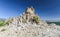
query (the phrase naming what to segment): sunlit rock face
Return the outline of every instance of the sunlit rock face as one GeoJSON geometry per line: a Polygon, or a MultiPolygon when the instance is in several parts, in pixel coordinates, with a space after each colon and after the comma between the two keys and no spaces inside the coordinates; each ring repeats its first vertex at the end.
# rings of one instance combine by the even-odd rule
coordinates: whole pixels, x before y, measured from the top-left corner
{"type": "Polygon", "coordinates": [[[26,9],[25,13],[30,14],[34,14],[34,10],[35,11],[33,7],[32,6],[27,8],[26,9]]]}
{"type": "MultiPolygon", "coordinates": [[[[27,22],[32,22],[33,21],[33,17],[35,17],[35,16],[38,17],[39,20],[40,18],[34,13],[35,11],[33,7],[28,7],[28,8],[26,8],[25,12],[22,16],[25,19],[26,19],[27,22]]],[[[40,21],[40,20],[39,21],[40,21]]]]}
{"type": "Polygon", "coordinates": [[[25,16],[27,21],[29,22],[33,17],[34,16],[35,16],[34,12],[34,8],[32,7],[28,7],[25,11],[24,17],[25,16]]]}

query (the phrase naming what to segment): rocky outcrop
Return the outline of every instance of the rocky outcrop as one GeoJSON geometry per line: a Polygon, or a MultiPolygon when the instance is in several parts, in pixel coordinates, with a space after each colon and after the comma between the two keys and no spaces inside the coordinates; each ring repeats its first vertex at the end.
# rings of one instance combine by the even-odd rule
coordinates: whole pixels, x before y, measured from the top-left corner
{"type": "Polygon", "coordinates": [[[50,23],[50,25],[45,22],[47,21],[41,21],[39,17],[40,16],[35,15],[34,12],[34,8],[33,7],[29,7],[24,11],[26,12],[21,15],[17,17],[11,18],[10,17],[7,21],[6,19],[6,24],[8,25],[1,27],[0,28],[0,37],[60,37],[60,26],[57,25],[52,23],[51,25],[50,23]],[[39,24],[39,25],[38,26],[38,24],[39,24]]]}
{"type": "Polygon", "coordinates": [[[11,23],[14,22],[18,24],[19,22],[22,23],[30,23],[28,22],[33,23],[39,24],[40,22],[40,18],[35,14],[34,13],[35,11],[33,7],[29,7],[27,8],[26,8],[25,12],[19,16],[18,17],[10,18],[6,21],[9,23],[11,23]],[[9,21],[10,21],[11,22],[9,22],[9,21]]]}

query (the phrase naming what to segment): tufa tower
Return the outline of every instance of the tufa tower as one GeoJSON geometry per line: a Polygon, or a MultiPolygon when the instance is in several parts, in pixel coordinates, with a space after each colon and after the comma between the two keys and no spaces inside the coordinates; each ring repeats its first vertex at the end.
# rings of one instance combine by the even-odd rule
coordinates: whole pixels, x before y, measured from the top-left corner
{"type": "Polygon", "coordinates": [[[7,20],[7,24],[12,23],[17,24],[20,23],[18,24],[25,23],[33,23],[40,24],[40,19],[38,15],[34,14],[35,11],[33,7],[30,7],[26,8],[26,9],[24,13],[17,17],[11,18],[7,20]]]}
{"type": "Polygon", "coordinates": [[[27,7],[24,14],[22,15],[22,19],[23,17],[26,21],[27,22],[33,22],[40,23],[40,18],[35,14],[34,13],[35,11],[33,7],[31,6],[32,7],[27,7]]]}

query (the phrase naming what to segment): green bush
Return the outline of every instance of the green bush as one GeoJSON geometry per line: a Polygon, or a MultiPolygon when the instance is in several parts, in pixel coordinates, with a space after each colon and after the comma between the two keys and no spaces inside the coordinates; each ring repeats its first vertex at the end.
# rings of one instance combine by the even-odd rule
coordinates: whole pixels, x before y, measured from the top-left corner
{"type": "Polygon", "coordinates": [[[37,24],[39,24],[39,20],[38,16],[34,16],[33,19],[33,21],[37,24]]]}
{"type": "Polygon", "coordinates": [[[4,20],[0,20],[0,26],[4,26],[5,25],[10,23],[8,22],[12,22],[12,19],[9,19],[5,21],[4,20]]]}
{"type": "Polygon", "coordinates": [[[3,29],[0,31],[5,31],[7,29],[3,29]]]}
{"type": "Polygon", "coordinates": [[[0,20],[0,26],[4,26],[6,24],[5,21],[0,20]]]}
{"type": "Polygon", "coordinates": [[[8,20],[4,22],[7,24],[11,23],[13,19],[8,19],[8,20]]]}

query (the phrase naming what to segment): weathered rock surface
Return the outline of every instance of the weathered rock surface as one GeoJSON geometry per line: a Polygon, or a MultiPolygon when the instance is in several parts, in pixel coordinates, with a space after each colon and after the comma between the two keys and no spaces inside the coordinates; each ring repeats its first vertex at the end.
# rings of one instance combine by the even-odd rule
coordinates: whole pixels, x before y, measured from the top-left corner
{"type": "Polygon", "coordinates": [[[60,26],[54,25],[53,24],[49,26],[46,24],[42,25],[38,25],[29,23],[24,23],[26,24],[14,25],[16,24],[11,24],[8,26],[6,26],[1,29],[0,30],[0,37],[60,37],[60,26]],[[2,31],[2,29],[5,29],[5,31],[2,31]],[[53,25],[53,26],[52,27],[52,25],[53,25]]]}

